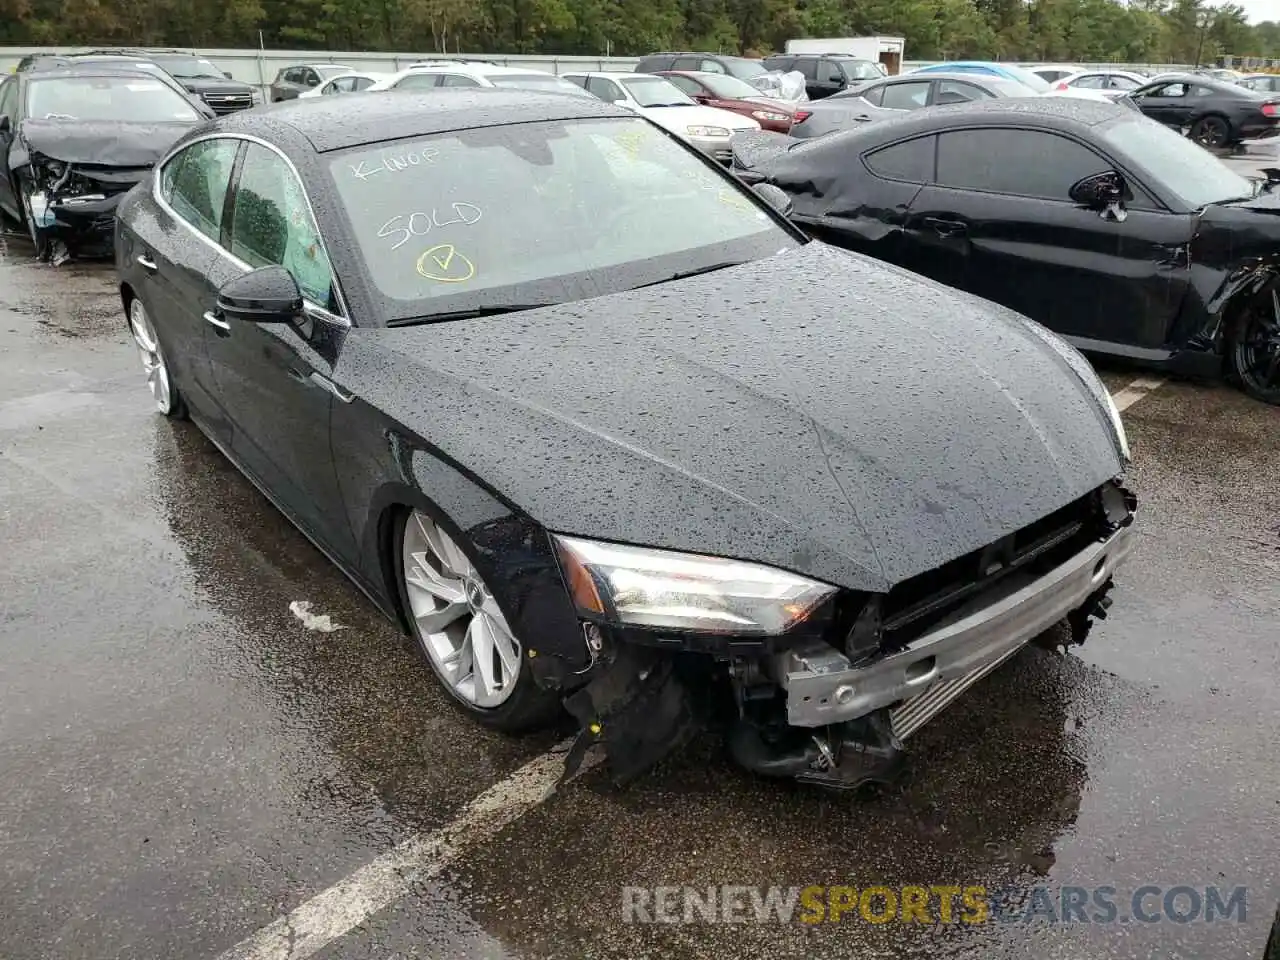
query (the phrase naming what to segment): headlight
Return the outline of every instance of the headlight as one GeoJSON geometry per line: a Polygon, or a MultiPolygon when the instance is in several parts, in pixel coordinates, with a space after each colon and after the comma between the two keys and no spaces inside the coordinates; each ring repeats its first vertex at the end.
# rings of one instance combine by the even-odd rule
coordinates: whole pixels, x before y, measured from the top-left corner
{"type": "Polygon", "coordinates": [[[780,113],[760,110],[752,111],[751,116],[757,120],[776,121],[781,122],[790,119],[788,115],[780,113]]]}
{"type": "Polygon", "coordinates": [[[1103,393],[1106,398],[1106,404],[1110,414],[1120,452],[1126,464],[1130,461],[1131,457],[1126,433],[1120,413],[1110,393],[1103,385],[1103,393]]]}
{"type": "Polygon", "coordinates": [[[731,134],[727,128],[712,126],[691,125],[687,127],[687,135],[694,137],[727,137],[731,134]]]}
{"type": "Polygon", "coordinates": [[[581,612],[624,624],[734,634],[769,635],[782,633],[811,614],[817,606],[836,592],[836,588],[786,571],[747,562],[556,536],[555,541],[572,595],[581,612]]]}
{"type": "Polygon", "coordinates": [[[262,92],[255,88],[251,93],[252,103],[256,105],[264,102],[264,97],[262,92]]]}

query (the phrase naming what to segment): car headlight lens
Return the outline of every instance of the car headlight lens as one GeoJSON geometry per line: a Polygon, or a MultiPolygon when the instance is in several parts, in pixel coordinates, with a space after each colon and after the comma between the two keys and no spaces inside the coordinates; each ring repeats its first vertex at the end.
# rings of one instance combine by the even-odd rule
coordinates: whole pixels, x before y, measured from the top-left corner
{"type": "Polygon", "coordinates": [[[1103,392],[1110,415],[1121,455],[1126,464],[1131,460],[1130,451],[1126,433],[1120,413],[1110,393],[1103,385],[1103,392]]]}
{"type": "Polygon", "coordinates": [[[259,104],[263,103],[264,99],[263,93],[259,90],[255,89],[251,92],[252,102],[255,104],[259,104]]]}
{"type": "Polygon", "coordinates": [[[629,625],[733,634],[768,635],[781,634],[810,615],[816,607],[835,593],[837,588],[783,570],[748,562],[559,536],[554,538],[570,590],[581,613],[629,625]]]}
{"type": "Polygon", "coordinates": [[[729,137],[729,130],[726,128],[714,126],[691,125],[687,127],[687,132],[689,136],[698,137],[729,137]]]}
{"type": "Polygon", "coordinates": [[[752,112],[751,116],[757,120],[774,121],[781,122],[790,119],[786,114],[761,110],[757,110],[752,112]]]}

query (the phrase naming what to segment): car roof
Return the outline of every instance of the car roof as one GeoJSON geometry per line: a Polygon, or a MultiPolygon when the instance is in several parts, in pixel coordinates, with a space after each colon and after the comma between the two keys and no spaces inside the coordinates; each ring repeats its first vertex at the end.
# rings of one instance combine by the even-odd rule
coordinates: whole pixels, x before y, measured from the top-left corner
{"type": "Polygon", "coordinates": [[[994,81],[1006,83],[1017,82],[1010,78],[998,75],[984,74],[975,74],[971,72],[943,70],[928,71],[926,76],[915,77],[914,73],[907,73],[877,78],[871,78],[866,81],[866,86],[877,85],[894,82],[906,82],[914,79],[918,82],[924,80],[951,80],[972,82],[977,81],[994,81]]]}
{"type": "Polygon", "coordinates": [[[115,79],[122,78],[137,78],[168,85],[154,74],[144,71],[113,68],[99,68],[91,66],[71,66],[35,72],[26,72],[20,75],[30,82],[81,77],[95,77],[115,79]]]}
{"type": "Polygon", "coordinates": [[[230,113],[215,122],[213,130],[265,137],[287,148],[302,149],[302,139],[319,153],[452,131],[530,122],[613,117],[634,118],[636,113],[590,97],[497,88],[455,88],[435,91],[389,91],[360,94],[360,109],[354,112],[342,96],[290,100],[267,108],[230,113]]]}
{"type": "Polygon", "coordinates": [[[615,71],[571,71],[560,75],[562,76],[605,77],[611,79],[642,78],[654,78],[656,75],[652,73],[615,71]]]}
{"type": "MultiPolygon", "coordinates": [[[[939,126],[952,125],[957,127],[992,126],[1026,127],[1037,119],[1045,121],[1044,126],[1056,128],[1092,127],[1117,118],[1134,116],[1131,110],[1110,101],[1065,97],[1029,97],[973,101],[963,104],[929,107],[905,112],[902,116],[884,119],[835,136],[880,138],[887,133],[897,132],[905,136],[934,129],[939,126]]],[[[800,142],[816,145],[834,135],[829,135],[800,142]]]]}

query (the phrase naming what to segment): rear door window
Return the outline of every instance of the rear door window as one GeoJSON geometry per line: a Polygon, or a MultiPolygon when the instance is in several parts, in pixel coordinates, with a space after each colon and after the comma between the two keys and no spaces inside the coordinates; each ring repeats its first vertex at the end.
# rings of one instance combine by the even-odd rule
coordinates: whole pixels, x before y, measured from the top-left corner
{"type": "Polygon", "coordinates": [[[962,81],[948,80],[943,80],[938,82],[938,87],[935,96],[935,104],[959,103],[984,99],[993,97],[992,95],[974,84],[962,81]]]}
{"type": "Polygon", "coordinates": [[[1100,74],[1084,75],[1070,84],[1074,87],[1086,89],[1104,89],[1106,82],[1106,76],[1100,74]]]}
{"type": "Polygon", "coordinates": [[[200,141],[185,149],[169,161],[161,172],[160,191],[162,197],[178,216],[215,243],[220,243],[226,195],[240,141],[232,139],[221,138],[200,141]]]}
{"type": "Polygon", "coordinates": [[[945,132],[939,135],[937,155],[937,184],[952,188],[1067,201],[1071,187],[1082,178],[1109,170],[1113,166],[1098,154],[1076,141],[1044,131],[1006,129],[981,129],[945,132]]]}
{"type": "Polygon", "coordinates": [[[797,58],[791,69],[800,71],[807,80],[816,80],[817,72],[817,61],[813,58],[797,58]]]}
{"type": "Polygon", "coordinates": [[[707,59],[702,59],[700,66],[700,70],[704,72],[721,73],[726,73],[725,69],[718,61],[707,59]]]}
{"type": "Polygon", "coordinates": [[[679,70],[695,71],[699,69],[700,61],[698,57],[685,56],[683,57],[677,57],[674,62],[672,69],[679,70]]]}
{"type": "Polygon", "coordinates": [[[889,84],[885,86],[881,104],[885,108],[903,110],[914,110],[925,106],[928,100],[930,81],[922,80],[889,84]]]}
{"type": "Polygon", "coordinates": [[[439,85],[440,80],[440,76],[436,74],[411,74],[403,78],[395,84],[395,89],[422,89],[433,88],[439,85]]]}
{"type": "Polygon", "coordinates": [[[819,82],[830,83],[843,83],[845,79],[844,74],[836,62],[828,60],[818,62],[818,78],[819,82]]]}
{"type": "Polygon", "coordinates": [[[474,78],[466,75],[452,74],[445,74],[441,76],[439,85],[443,87],[478,87],[482,85],[474,78]]]}
{"type": "Polygon", "coordinates": [[[865,156],[864,161],[873,174],[881,178],[920,183],[931,182],[934,177],[934,169],[936,136],[930,135],[891,145],[871,152],[865,156]]]}

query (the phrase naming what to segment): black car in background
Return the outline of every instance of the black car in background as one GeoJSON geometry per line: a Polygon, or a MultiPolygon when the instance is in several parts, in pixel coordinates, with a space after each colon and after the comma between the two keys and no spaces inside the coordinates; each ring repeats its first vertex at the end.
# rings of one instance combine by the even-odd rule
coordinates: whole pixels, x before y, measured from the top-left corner
{"type": "Polygon", "coordinates": [[[28,70],[35,71],[95,68],[145,72],[166,83],[191,102],[202,115],[211,120],[218,114],[204,100],[192,93],[157,64],[145,58],[114,54],[70,54],[66,55],[43,55],[33,59],[27,66],[28,70]]]}
{"type": "Polygon", "coordinates": [[[352,67],[336,64],[301,64],[281,68],[269,88],[269,98],[273,103],[296,98],[302,93],[315,88],[330,79],[352,71],[352,67]]]}
{"type": "Polygon", "coordinates": [[[1280,120],[1280,95],[1246,89],[1233,83],[1198,75],[1179,75],[1163,78],[1132,91],[1129,96],[1143,114],[1168,126],[1185,131],[1192,140],[1208,148],[1225,148],[1245,140],[1272,136],[1277,133],[1280,120]]]}
{"type": "Polygon", "coordinates": [[[1018,81],[1002,77],[972,73],[937,73],[883,77],[820,100],[802,104],[794,111],[790,135],[796,138],[810,138],[837,131],[854,129],[866,123],[899,116],[904,112],[935,105],[954,104],[986,99],[1039,96],[1036,92],[1018,81]]]}
{"type": "Polygon", "coordinates": [[[248,108],[263,101],[263,96],[253,85],[233,79],[230,73],[220,69],[209,60],[191,52],[179,50],[149,50],[137,48],[114,48],[92,51],[92,54],[119,54],[140,57],[156,64],[190,92],[201,99],[219,116],[248,108]]]}
{"type": "Polygon", "coordinates": [[[734,171],[748,182],[773,184],[793,197],[793,221],[818,238],[888,260],[1021,313],[1049,327],[1083,350],[1112,354],[1195,373],[1231,373],[1253,397],[1280,405],[1280,194],[1272,185],[1244,178],[1192,142],[1118,104],[1044,97],[1000,100],[921,110],[845,133],[800,142],[778,135],[754,134],[735,142],[734,171]]]}
{"type": "Polygon", "coordinates": [[[768,72],[758,59],[709,53],[687,52],[670,52],[666,53],[654,53],[641,58],[634,69],[634,73],[652,73],[670,71],[690,71],[724,73],[750,83],[752,79],[768,72]]]}
{"type": "Polygon", "coordinates": [[[157,410],[190,418],[409,635],[452,700],[476,721],[511,731],[547,721],[564,705],[606,749],[615,777],[626,780],[690,737],[715,702],[708,676],[737,693],[732,752],[750,770],[841,786],[889,777],[901,761],[901,740],[1064,614],[1082,631],[1132,544],[1133,499],[1118,482],[1129,458],[1122,425],[1099,378],[1072,348],[1023,318],[901,270],[805,238],[756,193],[650,122],[611,103],[553,93],[477,88],[441,92],[365,92],[356,111],[342,98],[311,98],[221,119],[184,139],[120,208],[116,253],[123,303],[157,410]]]}
{"type": "Polygon", "coordinates": [[[844,54],[778,54],[763,59],[763,65],[767,70],[785,72],[798,71],[804,75],[807,95],[812,100],[822,99],[865,82],[885,77],[884,71],[874,62],[844,54]]]}
{"type": "Polygon", "coordinates": [[[107,245],[113,236],[114,211],[122,196],[149,173],[152,166],[184,133],[207,120],[190,100],[171,85],[149,73],[87,67],[74,70],[38,70],[13,74],[0,80],[0,215],[27,229],[40,257],[60,262],[71,254],[107,245]]]}

